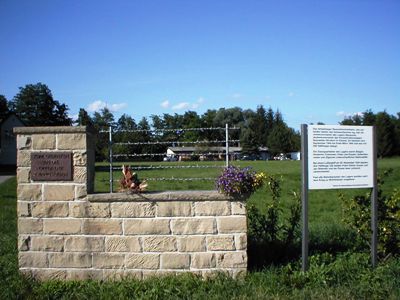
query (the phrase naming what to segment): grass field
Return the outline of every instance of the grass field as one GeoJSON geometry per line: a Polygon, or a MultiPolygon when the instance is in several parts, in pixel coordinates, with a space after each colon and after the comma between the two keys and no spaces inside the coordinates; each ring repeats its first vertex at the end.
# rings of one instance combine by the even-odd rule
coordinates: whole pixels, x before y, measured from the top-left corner
{"type": "MultiPolygon", "coordinates": [[[[341,221],[341,206],[338,196],[339,191],[315,191],[310,193],[311,243],[314,247],[313,254],[310,258],[310,270],[306,273],[300,272],[300,261],[296,260],[276,266],[268,265],[261,271],[250,271],[246,277],[235,280],[222,275],[212,279],[204,280],[195,276],[188,275],[160,278],[152,278],[144,281],[126,280],[118,282],[98,282],[94,281],[74,282],[48,282],[42,283],[20,276],[18,272],[17,253],[16,198],[16,180],[13,178],[0,185],[0,299],[207,299],[364,299],[400,299],[400,258],[391,258],[380,262],[378,268],[371,269],[368,252],[355,253],[349,249],[353,241],[347,235],[341,221]],[[332,243],[344,245],[343,252],[331,247],[332,243]]],[[[251,165],[257,170],[262,170],[282,177],[282,202],[286,204],[292,201],[288,191],[300,189],[300,162],[284,161],[282,162],[239,162],[243,166],[251,165]]],[[[380,160],[378,164],[380,173],[389,168],[395,169],[392,176],[386,180],[385,189],[392,189],[399,186],[400,178],[400,158],[380,160]]],[[[191,183],[151,182],[151,190],[192,189],[213,189],[213,183],[204,184],[196,181],[191,183]]],[[[261,207],[270,199],[265,190],[253,194],[249,201],[261,207]]],[[[97,172],[96,191],[107,191],[106,183],[101,181],[109,175],[104,172],[97,172]]],[[[163,176],[167,177],[172,174],[163,174],[158,171],[139,172],[141,178],[163,176]]],[[[199,170],[195,169],[189,171],[180,169],[174,176],[200,176],[199,170]]],[[[218,174],[217,169],[203,169],[203,175],[207,177],[218,174]]],[[[353,190],[345,193],[360,193],[353,190]]]]}

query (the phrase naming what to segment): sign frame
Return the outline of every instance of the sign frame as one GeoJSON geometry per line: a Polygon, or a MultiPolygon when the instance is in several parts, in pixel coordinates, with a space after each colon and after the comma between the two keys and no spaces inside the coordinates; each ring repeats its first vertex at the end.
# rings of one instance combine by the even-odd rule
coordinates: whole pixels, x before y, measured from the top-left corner
{"type": "MultiPolygon", "coordinates": [[[[302,271],[305,272],[308,268],[308,248],[309,240],[308,217],[308,202],[309,180],[309,151],[314,149],[310,149],[308,126],[307,124],[301,124],[301,153],[302,161],[301,165],[302,175],[302,190],[301,194],[302,202],[302,271]]],[[[370,143],[372,143],[371,151],[372,165],[369,171],[373,173],[367,175],[371,176],[372,184],[368,186],[340,187],[324,187],[323,189],[357,188],[372,188],[371,195],[371,227],[372,231],[371,238],[371,262],[373,267],[376,267],[377,263],[377,244],[378,240],[377,231],[378,226],[377,211],[378,207],[377,200],[377,158],[376,135],[376,130],[375,126],[368,126],[372,128],[371,133],[370,143]]],[[[331,125],[336,128],[341,125],[331,125]]]]}

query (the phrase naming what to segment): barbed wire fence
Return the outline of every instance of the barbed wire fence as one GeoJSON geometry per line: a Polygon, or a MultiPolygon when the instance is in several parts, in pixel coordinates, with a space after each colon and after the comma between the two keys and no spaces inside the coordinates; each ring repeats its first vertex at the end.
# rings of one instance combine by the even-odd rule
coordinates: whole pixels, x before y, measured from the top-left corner
{"type": "MultiPolygon", "coordinates": [[[[239,131],[240,127],[230,127],[227,123],[224,127],[210,127],[188,128],[162,129],[150,129],[116,130],[111,127],[106,130],[100,130],[99,134],[108,135],[109,183],[109,192],[113,193],[114,178],[113,171],[117,170],[121,170],[121,167],[116,167],[114,161],[123,159],[127,162],[133,159],[151,158],[151,159],[163,157],[168,157],[167,152],[124,153],[120,153],[114,148],[117,146],[128,146],[151,146],[158,145],[174,147],[179,146],[184,148],[188,145],[194,146],[194,149],[197,156],[202,156],[207,158],[215,156],[220,157],[225,156],[225,165],[201,165],[197,164],[183,165],[173,165],[167,166],[162,164],[145,166],[140,165],[131,167],[132,170],[136,170],[177,169],[194,169],[223,168],[229,166],[230,162],[230,156],[235,155],[235,151],[231,151],[231,145],[235,143],[238,145],[240,144],[240,139],[230,139],[230,132],[235,131],[239,131]],[[158,141],[130,140],[122,142],[115,141],[115,135],[123,133],[138,133],[151,134],[155,137],[167,133],[200,132],[210,131],[225,133],[225,139],[186,141],[173,140],[171,141],[158,141]],[[205,144],[205,148],[200,146],[205,144]]],[[[173,177],[150,177],[145,179],[148,181],[190,181],[215,180],[215,177],[189,177],[181,178],[173,177]]],[[[182,154],[176,154],[174,155],[182,157],[182,154]]],[[[189,156],[194,156],[193,152],[189,154],[189,156]]]]}

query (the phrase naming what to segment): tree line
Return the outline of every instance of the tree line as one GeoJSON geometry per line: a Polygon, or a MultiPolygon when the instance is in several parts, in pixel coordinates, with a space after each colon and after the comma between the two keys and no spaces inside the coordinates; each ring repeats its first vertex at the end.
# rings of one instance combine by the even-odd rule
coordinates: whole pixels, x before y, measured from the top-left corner
{"type": "MultiPolygon", "coordinates": [[[[12,100],[8,101],[4,96],[0,95],[0,119],[10,112],[14,112],[26,126],[59,126],[82,125],[89,126],[98,131],[105,130],[112,126],[114,132],[113,139],[114,143],[135,142],[161,142],[154,145],[114,145],[115,153],[160,153],[165,152],[168,146],[163,142],[202,141],[209,141],[209,147],[216,140],[225,140],[225,132],[205,130],[193,131],[185,131],[184,128],[202,128],[219,127],[224,128],[226,123],[241,130],[230,130],[230,140],[240,140],[243,154],[257,154],[260,147],[268,148],[271,154],[285,153],[300,150],[300,136],[299,132],[288,126],[279,110],[274,111],[271,107],[267,108],[260,104],[255,110],[236,107],[230,108],[210,109],[200,115],[194,111],[188,111],[182,114],[174,114],[152,115],[144,117],[137,121],[126,113],[116,119],[112,112],[106,107],[91,115],[83,108],[79,109],[78,119],[74,122],[68,115],[68,106],[53,98],[51,91],[44,83],[39,83],[22,86],[12,100]],[[160,131],[166,129],[184,129],[175,131],[160,131]],[[133,132],[129,130],[140,130],[133,132]]],[[[400,155],[400,112],[396,116],[390,115],[384,111],[376,114],[368,110],[361,114],[346,118],[339,124],[346,125],[375,125],[377,129],[378,153],[380,157],[400,155]]],[[[108,135],[104,133],[98,135],[96,150],[97,160],[107,159],[108,154],[108,135]]]]}
{"type": "MultiPolygon", "coordinates": [[[[108,108],[104,108],[90,116],[83,108],[80,109],[77,122],[80,125],[91,126],[98,130],[107,130],[111,126],[115,132],[113,136],[113,142],[117,143],[130,141],[153,142],[160,142],[160,144],[150,145],[114,145],[115,152],[122,153],[164,153],[169,146],[163,142],[178,145],[183,142],[209,141],[204,147],[217,146],[222,144],[212,144],[216,141],[225,141],[225,130],[209,130],[205,128],[225,128],[225,124],[234,127],[240,128],[240,130],[229,130],[229,140],[239,140],[238,145],[242,145],[242,154],[258,154],[260,148],[269,148],[270,153],[284,153],[300,150],[300,135],[286,124],[279,110],[274,111],[271,107],[267,110],[260,104],[255,111],[250,109],[242,109],[238,107],[214,109],[210,109],[201,115],[193,111],[188,111],[182,114],[174,114],[152,115],[148,118],[144,117],[137,123],[130,115],[123,114],[116,122],[112,113],[108,108]],[[204,128],[196,131],[186,130],[189,128],[204,128]],[[136,132],[129,132],[129,130],[139,130],[136,132]],[[179,130],[169,131],[173,129],[181,129],[179,130]]],[[[106,157],[108,142],[105,133],[98,143],[98,153],[102,158],[106,157]]]]}
{"type": "Polygon", "coordinates": [[[356,114],[352,116],[346,118],[339,124],[344,125],[353,125],[376,126],[377,151],[379,157],[385,157],[396,156],[400,155],[400,112],[398,112],[396,116],[388,114],[386,111],[375,113],[374,114],[371,110],[367,110],[360,114],[356,114]]]}

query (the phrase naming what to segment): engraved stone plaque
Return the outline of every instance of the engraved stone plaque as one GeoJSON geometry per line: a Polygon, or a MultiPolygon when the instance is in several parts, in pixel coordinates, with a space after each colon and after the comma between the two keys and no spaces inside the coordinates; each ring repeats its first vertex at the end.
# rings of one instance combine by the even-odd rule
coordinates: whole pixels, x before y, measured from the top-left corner
{"type": "Polygon", "coordinates": [[[31,176],[32,180],[39,181],[72,181],[72,152],[31,152],[31,176]]]}

